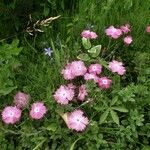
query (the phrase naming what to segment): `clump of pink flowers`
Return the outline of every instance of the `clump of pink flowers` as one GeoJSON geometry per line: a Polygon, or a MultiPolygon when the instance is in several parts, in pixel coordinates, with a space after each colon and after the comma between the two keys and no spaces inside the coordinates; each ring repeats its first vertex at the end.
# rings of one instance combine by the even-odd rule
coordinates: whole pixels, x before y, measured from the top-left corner
{"type": "MultiPolygon", "coordinates": [[[[122,25],[120,28],[116,28],[113,26],[111,26],[105,30],[106,35],[114,39],[118,39],[122,35],[124,34],[125,35],[129,33],[130,31],[131,33],[130,26],[129,24],[124,24],[126,25],[122,25]]],[[[125,44],[126,45],[130,45],[131,44],[133,40],[131,35],[127,35],[127,36],[123,38],[123,40],[125,44]]]]}
{"type": "Polygon", "coordinates": [[[74,61],[70,63],[65,66],[65,69],[61,70],[63,71],[61,72],[64,77],[64,79],[69,80],[71,80],[75,78],[75,77],[82,76],[86,73],[87,69],[83,61],[74,61]]]}
{"type": "MultiPolygon", "coordinates": [[[[21,109],[25,107],[28,104],[29,100],[29,95],[19,91],[14,97],[14,100],[15,106],[6,106],[2,112],[2,114],[1,112],[3,122],[7,124],[14,124],[19,121],[21,117],[22,111],[21,109]]],[[[43,102],[35,102],[34,104],[33,102],[30,113],[30,117],[33,119],[39,119],[43,118],[46,113],[47,110],[46,107],[43,102]]]]}
{"type": "Polygon", "coordinates": [[[6,106],[2,112],[2,119],[4,123],[9,124],[14,124],[20,120],[21,116],[21,110],[18,108],[14,106],[7,106],[7,108],[6,106]]]}
{"type": "Polygon", "coordinates": [[[23,108],[28,104],[29,100],[29,95],[19,91],[14,97],[14,102],[16,106],[16,107],[21,108],[23,108]]]}
{"type": "Polygon", "coordinates": [[[82,30],[81,37],[83,37],[89,39],[95,39],[99,36],[96,34],[97,33],[89,30],[84,30],[83,32],[82,30]]]}
{"type": "Polygon", "coordinates": [[[36,102],[32,104],[30,112],[30,115],[32,119],[36,119],[37,120],[43,118],[46,113],[47,110],[46,107],[43,102],[36,102]]]}

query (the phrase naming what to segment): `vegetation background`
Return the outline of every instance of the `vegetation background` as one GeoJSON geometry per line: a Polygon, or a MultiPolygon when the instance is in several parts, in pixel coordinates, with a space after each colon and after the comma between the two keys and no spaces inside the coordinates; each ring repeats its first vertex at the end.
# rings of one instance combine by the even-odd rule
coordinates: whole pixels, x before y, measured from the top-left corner
{"type": "MultiPolygon", "coordinates": [[[[109,150],[149,150],[150,126],[150,37],[145,31],[146,26],[150,25],[150,0],[70,0],[9,0],[1,0],[0,3],[0,89],[0,111],[6,106],[12,104],[14,95],[18,90],[30,93],[31,97],[30,103],[39,100],[44,101],[48,109],[48,113],[44,119],[40,121],[32,121],[28,116],[29,107],[23,110],[24,114],[20,122],[14,126],[4,124],[0,120],[0,150],[20,150],[24,149],[28,150],[65,150],[70,149],[85,150],[83,149],[94,150],[100,149],[109,150]],[[118,93],[123,103],[130,111],[126,114],[118,113],[121,125],[114,124],[110,118],[103,124],[99,124],[99,119],[104,110],[100,109],[104,106],[100,104],[95,105],[86,113],[90,116],[91,124],[85,132],[81,133],[71,132],[66,126],[58,114],[58,111],[65,111],[58,106],[53,99],[53,93],[60,84],[65,82],[59,72],[67,61],[74,60],[79,52],[81,39],[80,34],[83,29],[90,29],[96,31],[99,36],[98,40],[94,44],[101,43],[104,49],[108,46],[109,40],[105,35],[104,30],[111,25],[119,26],[128,22],[131,26],[133,39],[133,43],[129,48],[115,41],[111,41],[111,47],[105,53],[106,56],[112,54],[108,59],[115,58],[122,59],[127,69],[126,77],[122,81],[115,79],[119,86],[114,88],[114,93],[118,93]],[[45,32],[41,33],[34,30],[33,36],[28,34],[26,30],[28,26],[32,27],[37,20],[41,20],[58,15],[62,16],[46,27],[38,27],[45,32]],[[51,47],[53,51],[52,57],[44,56],[44,49],[47,47],[51,47]],[[116,52],[113,51],[114,45],[118,46],[116,52]],[[32,21],[28,18],[31,13],[32,21]]],[[[71,110],[72,106],[70,104],[66,110],[71,110]]]]}

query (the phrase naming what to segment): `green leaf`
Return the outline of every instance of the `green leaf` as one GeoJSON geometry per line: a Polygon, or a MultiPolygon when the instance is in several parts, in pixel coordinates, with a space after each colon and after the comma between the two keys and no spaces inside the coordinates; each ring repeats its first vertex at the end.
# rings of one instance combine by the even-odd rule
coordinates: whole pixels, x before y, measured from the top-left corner
{"type": "Polygon", "coordinates": [[[111,109],[110,112],[113,120],[118,126],[119,124],[119,118],[117,114],[114,110],[111,109]]]}
{"type": "Polygon", "coordinates": [[[115,96],[112,100],[110,105],[112,106],[113,105],[118,101],[118,96],[115,96]]]}
{"type": "Polygon", "coordinates": [[[125,108],[120,106],[116,106],[112,107],[112,109],[122,112],[126,112],[124,113],[128,112],[128,109],[125,108]]]}
{"type": "Polygon", "coordinates": [[[88,50],[88,53],[90,53],[92,57],[97,57],[100,53],[101,49],[101,45],[96,45],[98,46],[95,46],[88,50]]]}
{"type": "Polygon", "coordinates": [[[145,146],[141,149],[144,150],[150,150],[150,146],[145,146]]]}
{"type": "Polygon", "coordinates": [[[100,124],[104,123],[107,118],[108,114],[109,114],[109,110],[107,110],[101,115],[100,120],[100,124]]]}
{"type": "Polygon", "coordinates": [[[83,37],[82,40],[83,47],[86,49],[90,49],[91,47],[91,45],[90,40],[83,37]]]}
{"type": "Polygon", "coordinates": [[[74,150],[75,145],[77,142],[78,141],[84,137],[81,137],[79,138],[71,145],[70,150],[74,150]]]}
{"type": "Polygon", "coordinates": [[[46,129],[49,131],[54,131],[52,132],[56,131],[57,127],[57,124],[55,123],[51,123],[46,129]]]}
{"type": "Polygon", "coordinates": [[[86,61],[90,60],[90,56],[89,58],[88,54],[84,53],[80,54],[76,57],[81,60],[86,61]]]}

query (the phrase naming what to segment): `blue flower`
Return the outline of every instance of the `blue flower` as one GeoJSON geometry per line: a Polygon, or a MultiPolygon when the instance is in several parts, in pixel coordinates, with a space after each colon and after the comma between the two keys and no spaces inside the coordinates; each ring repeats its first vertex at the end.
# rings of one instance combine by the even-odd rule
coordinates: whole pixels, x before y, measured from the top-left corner
{"type": "Polygon", "coordinates": [[[51,48],[50,47],[48,48],[44,48],[45,54],[46,56],[47,54],[50,58],[52,53],[53,52],[51,48]]]}

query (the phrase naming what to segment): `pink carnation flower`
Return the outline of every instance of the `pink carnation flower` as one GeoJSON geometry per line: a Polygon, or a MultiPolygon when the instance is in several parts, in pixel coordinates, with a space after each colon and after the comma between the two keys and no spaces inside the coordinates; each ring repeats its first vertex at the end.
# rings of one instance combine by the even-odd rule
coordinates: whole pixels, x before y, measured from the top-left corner
{"type": "Polygon", "coordinates": [[[6,106],[2,112],[2,120],[7,124],[14,124],[18,121],[20,120],[21,114],[21,110],[19,108],[11,106],[7,106],[7,108],[6,106]]]}
{"type": "Polygon", "coordinates": [[[111,61],[113,62],[109,62],[109,66],[108,66],[110,70],[114,73],[116,72],[117,73],[120,75],[124,75],[126,71],[125,67],[123,67],[123,63],[121,62],[119,62],[115,60],[111,61]]]}
{"type": "Polygon", "coordinates": [[[150,26],[147,26],[146,31],[148,33],[150,33],[150,26]]]}
{"type": "Polygon", "coordinates": [[[72,72],[72,68],[70,63],[65,66],[65,69],[62,70],[61,74],[63,75],[64,79],[69,80],[71,80],[75,78],[75,76],[72,72]]]}
{"type": "Polygon", "coordinates": [[[126,36],[124,39],[124,43],[127,45],[131,44],[132,42],[133,41],[131,36],[126,36]]]}
{"type": "Polygon", "coordinates": [[[47,111],[45,106],[43,102],[36,102],[32,104],[30,112],[30,115],[32,119],[36,119],[37,120],[43,118],[46,113],[46,111],[47,111]]]}
{"type": "Polygon", "coordinates": [[[96,39],[98,36],[96,33],[91,31],[90,35],[91,33],[91,39],[96,39]]]}
{"type": "Polygon", "coordinates": [[[100,79],[99,77],[98,83],[99,87],[103,89],[107,89],[110,88],[111,83],[112,81],[106,77],[101,77],[100,79]]]}
{"type": "Polygon", "coordinates": [[[88,73],[99,74],[102,72],[102,66],[99,64],[91,64],[89,67],[88,71],[90,72],[88,73]]]}
{"type": "Polygon", "coordinates": [[[83,30],[81,34],[81,38],[82,37],[89,39],[91,38],[91,34],[90,30],[83,30]]]}
{"type": "Polygon", "coordinates": [[[58,102],[57,103],[64,105],[66,105],[70,102],[69,101],[73,100],[74,94],[75,94],[74,89],[69,86],[70,87],[63,85],[61,85],[59,89],[58,88],[54,95],[54,99],[58,102]]]}
{"type": "Polygon", "coordinates": [[[115,39],[118,39],[122,34],[122,33],[121,29],[116,28],[113,26],[111,26],[105,30],[106,35],[111,37],[115,39]]]}
{"type": "Polygon", "coordinates": [[[96,83],[98,81],[99,77],[98,77],[94,74],[90,73],[92,74],[89,73],[87,73],[84,75],[84,79],[88,81],[88,80],[92,80],[93,79],[96,83]]]}
{"type": "Polygon", "coordinates": [[[83,61],[74,61],[71,63],[71,67],[72,73],[76,76],[83,76],[87,71],[87,69],[83,61]]]}
{"type": "Polygon", "coordinates": [[[25,107],[28,103],[29,99],[29,95],[26,94],[22,92],[18,92],[14,97],[14,101],[15,105],[19,108],[21,108],[25,107]]]}
{"type": "Polygon", "coordinates": [[[77,131],[83,131],[89,123],[89,122],[88,118],[83,115],[83,111],[79,110],[76,110],[68,114],[67,120],[68,118],[67,123],[69,128],[72,129],[76,130],[77,131]]]}
{"type": "Polygon", "coordinates": [[[86,88],[86,86],[85,85],[81,85],[79,88],[79,92],[78,97],[79,100],[83,101],[88,94],[86,88]]]}
{"type": "Polygon", "coordinates": [[[123,33],[126,34],[129,32],[130,32],[130,26],[131,25],[127,24],[120,27],[120,28],[123,33]]]}
{"type": "Polygon", "coordinates": [[[88,30],[83,30],[81,34],[81,38],[82,37],[89,39],[96,39],[98,37],[96,33],[92,31],[88,30]]]}

